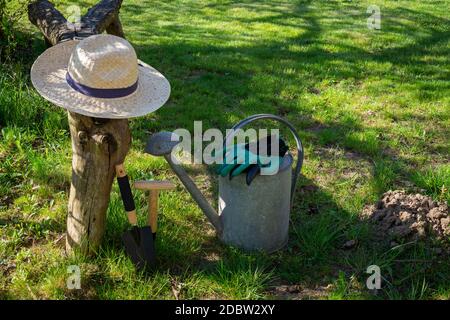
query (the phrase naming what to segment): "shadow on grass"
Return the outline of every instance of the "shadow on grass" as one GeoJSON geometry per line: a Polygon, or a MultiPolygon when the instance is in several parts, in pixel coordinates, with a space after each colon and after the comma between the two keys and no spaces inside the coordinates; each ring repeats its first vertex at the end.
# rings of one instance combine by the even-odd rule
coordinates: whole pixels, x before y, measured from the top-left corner
{"type": "MultiPolygon", "coordinates": [[[[367,65],[371,63],[392,63],[398,70],[385,76],[398,83],[416,80],[416,67],[411,67],[411,62],[431,52],[436,57],[445,57],[445,46],[439,46],[438,50],[430,51],[432,47],[448,40],[449,33],[428,27],[430,34],[423,37],[418,37],[414,43],[397,47],[381,48],[371,51],[352,46],[336,43],[337,52],[332,52],[324,48],[325,43],[322,37],[324,30],[329,30],[331,25],[322,25],[321,20],[309,7],[310,1],[301,1],[290,10],[266,9],[276,4],[264,4],[246,3],[241,6],[256,8],[263,8],[274,14],[263,18],[273,24],[277,25],[282,16],[286,21],[291,17],[301,20],[305,30],[301,35],[282,41],[276,41],[260,43],[254,40],[252,45],[233,47],[228,46],[226,41],[214,44],[183,40],[167,42],[156,45],[136,46],[139,54],[151,60],[157,60],[160,67],[167,75],[172,84],[172,97],[168,104],[157,113],[147,118],[137,119],[133,124],[134,137],[143,144],[146,137],[145,133],[151,133],[162,129],[171,130],[182,127],[192,130],[194,120],[202,120],[204,128],[217,127],[222,130],[229,127],[237,121],[251,114],[263,112],[282,114],[299,128],[306,129],[319,125],[337,128],[336,140],[345,140],[345,135],[351,131],[363,131],[358,118],[348,114],[337,114],[337,121],[317,124],[311,115],[311,110],[300,105],[295,100],[279,98],[283,88],[295,85],[298,93],[316,88],[319,83],[325,79],[336,82],[346,80],[357,81],[373,75],[379,76],[379,70],[372,70],[367,65]],[[266,74],[273,75],[278,73],[277,82],[269,79],[260,79],[266,74]],[[283,70],[299,70],[300,75],[296,73],[286,74],[283,70]],[[304,48],[299,52],[291,50],[292,45],[304,48]],[[345,121],[350,117],[354,126],[346,126],[345,121]],[[164,60],[159,59],[160,54],[164,54],[164,60]]],[[[159,35],[177,36],[178,39],[192,35],[202,39],[205,34],[215,36],[217,32],[208,33],[208,30],[186,25],[180,30],[170,30],[170,26],[158,31],[159,35]]],[[[425,62],[417,61],[417,68],[425,68],[430,72],[422,72],[423,81],[436,79],[434,69],[427,68],[425,62]]],[[[397,8],[388,13],[394,16],[414,16],[417,12],[406,9],[397,8]]],[[[421,82],[417,84],[424,99],[426,91],[436,89],[421,82]]],[[[420,13],[428,21],[447,21],[424,13],[420,13]]],[[[436,59],[436,66],[444,69],[445,59],[436,59]]],[[[209,5],[220,8],[231,4],[240,5],[235,2],[209,5]]],[[[130,4],[126,9],[131,11],[135,10],[138,18],[140,7],[135,8],[130,4]]],[[[200,14],[199,8],[185,8],[193,14],[200,14]]],[[[338,4],[328,3],[329,10],[337,9],[338,4]]],[[[173,10],[169,4],[165,4],[160,10],[173,10]]],[[[345,6],[350,9],[360,9],[355,5],[345,6]]],[[[239,19],[234,16],[225,20],[239,19]]],[[[319,108],[328,108],[325,104],[319,108]]]]}
{"type": "MultiPolygon", "coordinates": [[[[410,169],[411,164],[395,150],[389,150],[382,146],[382,139],[376,136],[373,145],[366,145],[367,141],[358,139],[354,134],[367,130],[356,117],[348,114],[340,115],[335,121],[319,122],[310,115],[310,110],[302,108],[290,101],[283,101],[277,97],[283,85],[295,84],[303,90],[314,88],[325,78],[337,82],[349,79],[356,82],[379,73],[367,67],[367,63],[391,63],[398,71],[386,76],[395,82],[414,81],[416,68],[410,65],[422,56],[432,53],[437,57],[445,57],[445,48],[429,49],[448,41],[449,33],[429,27],[429,35],[417,38],[414,43],[369,51],[356,47],[343,44],[335,44],[339,52],[331,52],[324,48],[325,41],[320,38],[323,30],[331,27],[322,25],[319,18],[308,7],[311,1],[301,1],[292,11],[269,9],[271,15],[261,18],[249,19],[229,18],[248,23],[268,23],[289,26],[289,18],[299,18],[306,30],[299,36],[283,41],[276,41],[238,47],[226,47],[226,41],[230,40],[224,35],[214,35],[198,26],[170,26],[161,31],[160,36],[185,37],[186,41],[177,41],[161,45],[137,46],[137,50],[142,56],[154,59],[162,52],[167,60],[160,63],[162,70],[168,70],[167,74],[173,85],[173,95],[168,105],[152,117],[152,121],[137,120],[136,128],[152,133],[161,129],[172,130],[182,125],[191,131],[193,120],[203,120],[204,127],[230,128],[236,121],[256,112],[265,112],[281,114],[303,131],[307,143],[327,147],[340,145],[370,163],[374,182],[375,198],[387,190],[399,179],[407,179],[415,169],[410,169]],[[279,72],[278,84],[266,80],[268,92],[255,81],[254,65],[263,73],[279,72]],[[208,39],[224,41],[223,45],[203,45],[190,40],[202,34],[208,39]],[[290,75],[280,72],[285,69],[308,70],[309,77],[303,74],[300,82],[296,74],[290,75]],[[193,97],[188,92],[195,92],[202,94],[203,100],[188,101],[193,97]],[[291,51],[290,46],[303,46],[304,50],[297,52],[291,51]],[[255,96],[251,105],[241,104],[251,96],[255,96]],[[211,99],[211,89],[215,93],[211,99]]],[[[341,245],[351,237],[361,236],[364,248],[368,250],[373,245],[368,235],[370,227],[339,206],[328,192],[321,189],[303,176],[296,195],[299,199],[292,211],[291,239],[285,251],[271,257],[260,254],[247,254],[224,247],[215,237],[209,237],[202,245],[206,253],[199,256],[197,251],[181,250],[167,261],[188,261],[215,274],[222,264],[245,266],[234,271],[241,272],[248,267],[248,262],[256,259],[258,266],[264,270],[277,269],[273,279],[291,282],[325,283],[335,276],[336,270],[349,268],[340,264],[338,255],[345,255],[341,245]]],[[[238,3],[231,1],[221,5],[213,4],[207,6],[221,10],[232,4],[256,10],[277,5],[275,4],[238,3]]],[[[414,16],[419,13],[410,9],[397,8],[388,13],[393,16],[414,16]]],[[[442,79],[431,70],[422,74],[425,79],[442,79]]],[[[425,13],[420,13],[426,21],[447,21],[425,13]]],[[[399,28],[407,29],[406,25],[397,24],[387,32],[400,32],[399,28]]],[[[184,246],[178,238],[170,238],[176,249],[184,246]]],[[[184,232],[202,232],[201,228],[189,226],[184,232]]],[[[217,199],[217,185],[213,184],[209,191],[217,199]]],[[[445,67],[445,59],[436,59],[437,66],[445,67]]],[[[201,14],[198,8],[185,8],[193,14],[201,14]]],[[[190,168],[190,174],[200,174],[205,172],[190,168]]],[[[418,62],[417,68],[427,67],[425,62],[418,62]]],[[[338,5],[330,2],[328,6],[330,10],[338,5]]],[[[215,180],[215,176],[208,172],[209,179],[215,180]]],[[[357,10],[358,6],[354,5],[347,9],[357,10]]],[[[172,10],[169,5],[165,5],[166,10],[172,10]]],[[[362,270],[350,270],[360,274],[362,270]]],[[[126,9],[133,11],[132,4],[126,9]]],[[[140,14],[137,6],[134,13],[140,14]]],[[[137,139],[146,139],[138,134],[137,139]]],[[[414,35],[414,31],[408,30],[409,34],[414,35]]]]}

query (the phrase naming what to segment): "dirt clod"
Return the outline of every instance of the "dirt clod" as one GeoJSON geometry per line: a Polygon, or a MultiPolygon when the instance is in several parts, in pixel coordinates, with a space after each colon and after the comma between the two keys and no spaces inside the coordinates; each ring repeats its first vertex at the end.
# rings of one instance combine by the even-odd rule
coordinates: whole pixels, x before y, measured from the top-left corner
{"type": "Polygon", "coordinates": [[[375,224],[380,236],[391,241],[398,240],[415,240],[433,237],[439,240],[449,241],[450,237],[450,218],[448,205],[446,203],[433,201],[430,197],[420,194],[408,194],[400,189],[395,191],[389,191],[382,195],[382,199],[378,201],[373,205],[367,205],[362,212],[362,216],[368,219],[375,224]]]}
{"type": "Polygon", "coordinates": [[[352,249],[357,246],[358,243],[357,240],[351,239],[353,240],[349,240],[344,243],[342,248],[346,250],[352,249]]]}
{"type": "Polygon", "coordinates": [[[308,92],[313,94],[317,95],[321,93],[321,90],[317,88],[313,87],[309,87],[308,90],[308,92]]]}

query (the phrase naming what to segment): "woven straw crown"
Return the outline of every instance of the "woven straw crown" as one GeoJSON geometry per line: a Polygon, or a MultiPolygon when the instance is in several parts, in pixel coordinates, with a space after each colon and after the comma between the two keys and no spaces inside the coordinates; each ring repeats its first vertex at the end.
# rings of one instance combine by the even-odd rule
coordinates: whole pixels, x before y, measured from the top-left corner
{"type": "Polygon", "coordinates": [[[137,56],[132,46],[124,39],[117,37],[94,37],[87,38],[79,43],[76,47],[71,56],[68,65],[68,72],[73,79],[80,84],[94,88],[105,89],[127,88],[137,82],[138,76],[138,67],[137,56]]]}

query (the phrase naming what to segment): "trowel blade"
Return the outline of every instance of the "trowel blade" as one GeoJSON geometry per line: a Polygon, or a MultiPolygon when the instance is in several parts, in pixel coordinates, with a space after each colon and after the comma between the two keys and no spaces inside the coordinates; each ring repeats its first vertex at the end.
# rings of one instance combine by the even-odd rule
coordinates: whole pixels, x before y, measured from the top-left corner
{"type": "Polygon", "coordinates": [[[138,270],[150,270],[154,265],[156,261],[156,257],[152,231],[150,226],[143,227],[135,227],[125,232],[122,236],[122,240],[127,254],[130,258],[138,270]]]}

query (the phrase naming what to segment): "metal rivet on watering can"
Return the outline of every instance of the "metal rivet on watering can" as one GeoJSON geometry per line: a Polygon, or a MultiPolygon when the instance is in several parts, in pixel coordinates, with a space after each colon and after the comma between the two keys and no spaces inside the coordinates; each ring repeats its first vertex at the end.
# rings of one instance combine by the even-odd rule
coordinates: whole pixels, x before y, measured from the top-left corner
{"type": "Polygon", "coordinates": [[[245,119],[234,126],[232,132],[225,140],[225,145],[232,140],[237,130],[254,121],[264,119],[276,120],[288,126],[294,137],[297,145],[298,159],[293,173],[291,167],[294,158],[289,154],[285,154],[277,174],[265,176],[261,175],[256,177],[251,186],[247,185],[245,175],[239,175],[231,180],[226,177],[219,177],[219,214],[215,211],[181,166],[172,161],[170,153],[177,143],[178,139],[174,139],[173,133],[167,132],[162,132],[152,135],[147,144],[145,152],[158,156],[163,155],[179,178],[216,229],[219,236],[225,243],[236,246],[248,251],[259,250],[267,252],[272,252],[280,249],[287,243],[290,212],[292,206],[297,179],[303,163],[303,147],[300,139],[295,129],[289,122],[282,118],[271,114],[258,114],[245,119]]]}

